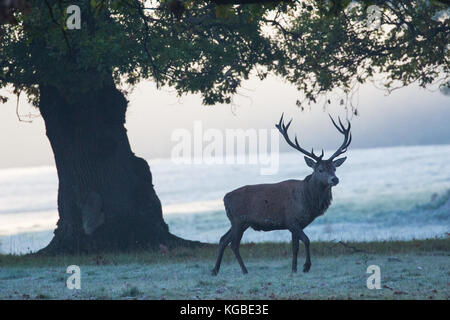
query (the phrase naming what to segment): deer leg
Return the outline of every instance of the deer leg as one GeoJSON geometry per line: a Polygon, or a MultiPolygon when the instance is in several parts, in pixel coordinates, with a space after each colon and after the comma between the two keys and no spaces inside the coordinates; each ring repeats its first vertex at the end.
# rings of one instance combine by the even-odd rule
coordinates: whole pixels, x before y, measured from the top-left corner
{"type": "Polygon", "coordinates": [[[293,256],[292,265],[292,272],[295,273],[297,272],[297,258],[299,247],[299,238],[294,231],[293,233],[292,231],[292,252],[293,256]]]}
{"type": "Polygon", "coordinates": [[[306,251],[306,261],[304,265],[303,272],[307,272],[309,271],[311,266],[310,253],[310,241],[309,239],[303,231],[304,230],[300,230],[299,234],[298,234],[301,241],[304,243],[306,251]]]}
{"type": "Polygon", "coordinates": [[[241,226],[237,227],[232,227],[232,234],[231,249],[232,249],[239,264],[243,273],[247,275],[248,272],[244,264],[240,254],[239,249],[240,242],[244,233],[246,229],[241,226]]]}
{"type": "Polygon", "coordinates": [[[218,274],[220,267],[224,251],[227,246],[231,241],[232,237],[232,233],[230,228],[221,238],[219,244],[218,251],[218,255],[214,269],[211,272],[214,276],[218,274]]]}

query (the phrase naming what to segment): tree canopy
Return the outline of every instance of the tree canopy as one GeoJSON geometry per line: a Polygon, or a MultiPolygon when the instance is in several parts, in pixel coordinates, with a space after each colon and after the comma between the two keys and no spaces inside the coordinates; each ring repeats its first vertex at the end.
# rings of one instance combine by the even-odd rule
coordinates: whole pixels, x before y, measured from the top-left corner
{"type": "Polygon", "coordinates": [[[305,94],[307,101],[316,101],[317,97],[336,88],[349,92],[359,83],[364,83],[380,73],[383,77],[381,81],[388,90],[415,82],[424,87],[436,82],[448,86],[449,76],[449,57],[450,19],[442,13],[450,7],[439,1],[328,1],[322,0],[286,1],[258,4],[219,4],[213,1],[173,0],[148,1],[130,0],[31,0],[26,3],[18,1],[21,7],[9,12],[13,18],[0,24],[0,88],[12,85],[16,93],[24,92],[35,105],[39,105],[39,86],[51,84],[69,97],[110,80],[111,76],[119,87],[132,86],[143,79],[153,80],[160,86],[168,85],[175,88],[180,95],[187,93],[202,93],[204,104],[228,103],[241,84],[253,72],[263,79],[270,73],[278,75],[292,83],[305,94]],[[70,15],[66,9],[74,3],[81,8],[81,29],[68,30],[66,22],[70,15]]]}

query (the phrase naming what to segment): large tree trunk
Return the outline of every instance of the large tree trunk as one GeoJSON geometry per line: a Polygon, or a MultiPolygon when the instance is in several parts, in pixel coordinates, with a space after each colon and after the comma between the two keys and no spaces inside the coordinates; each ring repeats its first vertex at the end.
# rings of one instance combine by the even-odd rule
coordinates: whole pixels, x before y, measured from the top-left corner
{"type": "Polygon", "coordinates": [[[53,149],[59,179],[58,202],[59,218],[52,242],[40,252],[45,253],[72,253],[143,249],[162,244],[167,246],[193,244],[176,237],[169,233],[168,226],[163,220],[160,200],[154,191],[150,169],[146,161],[134,155],[131,150],[124,125],[127,101],[121,92],[111,82],[109,86],[69,99],[52,87],[40,86],[40,110],[46,125],[46,133],[53,149]]]}

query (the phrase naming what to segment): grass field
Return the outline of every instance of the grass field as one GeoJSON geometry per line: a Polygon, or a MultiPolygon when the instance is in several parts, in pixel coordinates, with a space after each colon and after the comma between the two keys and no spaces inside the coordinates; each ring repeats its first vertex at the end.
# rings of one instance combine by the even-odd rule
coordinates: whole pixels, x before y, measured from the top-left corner
{"type": "Polygon", "coordinates": [[[354,243],[315,242],[311,244],[312,264],[310,273],[301,272],[304,256],[303,247],[299,256],[299,273],[291,274],[291,249],[288,243],[266,243],[241,245],[241,254],[250,272],[243,276],[231,250],[227,249],[220,273],[216,278],[210,275],[216,256],[216,245],[192,249],[177,249],[132,253],[53,257],[0,255],[0,299],[450,299],[450,238],[440,239],[354,243]],[[78,265],[81,270],[81,290],[69,290],[66,286],[67,279],[70,275],[65,272],[68,265],[78,265]],[[366,273],[368,265],[378,265],[381,270],[381,290],[369,290],[365,283],[370,274],[366,273]]]}

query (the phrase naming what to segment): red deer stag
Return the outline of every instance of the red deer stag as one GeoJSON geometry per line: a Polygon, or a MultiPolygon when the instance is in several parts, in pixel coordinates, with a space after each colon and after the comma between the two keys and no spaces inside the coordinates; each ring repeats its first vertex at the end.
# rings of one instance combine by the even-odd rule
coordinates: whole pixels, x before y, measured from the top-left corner
{"type": "Polygon", "coordinates": [[[333,124],[340,133],[344,135],[344,141],[335,153],[327,160],[323,160],[323,150],[320,156],[315,155],[313,150],[309,152],[302,148],[295,137],[294,143],[290,139],[287,132],[292,120],[285,126],[282,115],[280,120],[276,127],[290,146],[304,154],[305,163],[315,171],[303,180],[288,180],[273,184],[264,184],[244,186],[226,194],[224,198],[226,213],[231,223],[231,228],[220,239],[216,264],[212,272],[213,276],[218,274],[224,250],[231,242],[231,248],[244,274],[248,272],[239,253],[239,245],[244,232],[249,226],[257,231],[288,230],[292,233],[292,249],[293,253],[292,272],[297,272],[297,256],[299,248],[299,239],[304,243],[306,250],[306,260],[303,271],[308,272],[311,266],[310,255],[310,242],[303,229],[319,216],[324,214],[331,202],[332,198],[331,188],[337,185],[339,181],[335,174],[336,168],[343,164],[347,157],[333,160],[347,151],[352,139],[350,131],[351,125],[349,121],[347,129],[339,118],[339,125],[330,117],[333,124]]]}

